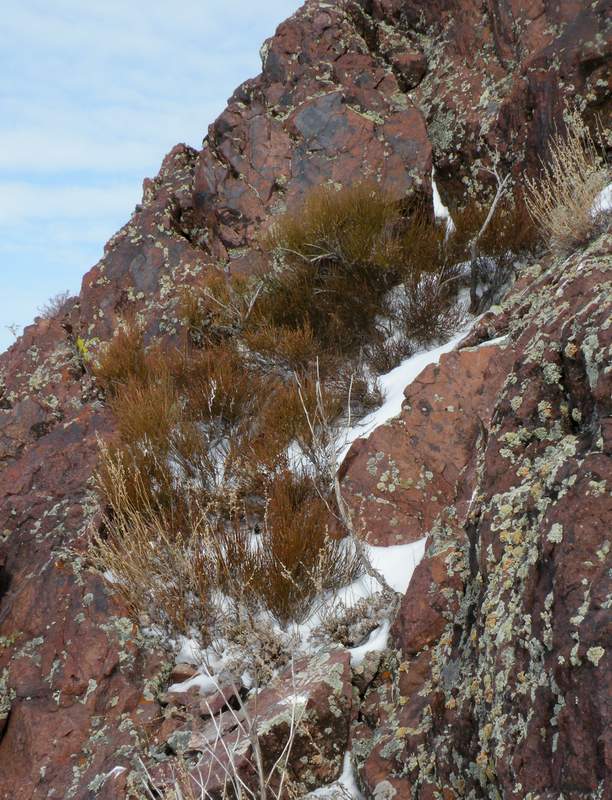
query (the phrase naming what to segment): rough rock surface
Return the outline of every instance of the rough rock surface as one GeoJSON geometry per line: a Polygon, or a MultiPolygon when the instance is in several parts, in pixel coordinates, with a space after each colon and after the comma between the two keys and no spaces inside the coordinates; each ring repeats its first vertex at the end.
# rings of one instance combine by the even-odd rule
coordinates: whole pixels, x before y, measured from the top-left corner
{"type": "Polygon", "coordinates": [[[609,545],[612,384],[609,365],[612,348],[612,238],[608,235],[565,263],[532,267],[498,312],[489,314],[472,334],[470,343],[502,334],[507,345],[494,345],[505,371],[492,405],[492,413],[475,440],[471,459],[457,483],[457,494],[432,527],[425,555],[405,596],[391,635],[399,653],[393,686],[372,688],[363,705],[353,740],[367,797],[443,797],[566,798],[603,798],[610,773],[611,734],[608,703],[610,688],[609,545]]]}
{"type": "MultiPolygon", "coordinates": [[[[565,101],[571,100],[591,119],[598,113],[607,124],[610,120],[611,76],[608,68],[612,43],[608,3],[602,0],[586,3],[574,0],[552,4],[539,0],[434,0],[425,4],[416,0],[371,0],[376,41],[383,40],[390,25],[394,39],[405,40],[398,52],[421,51],[428,65],[420,84],[409,94],[425,116],[432,146],[438,186],[443,199],[451,208],[487,175],[481,169],[488,150],[498,151],[504,162],[518,173],[527,167],[536,169],[550,135],[559,121],[565,101]]],[[[392,56],[388,61],[395,74],[402,75],[392,56]]]]}
{"type": "Polygon", "coordinates": [[[453,500],[458,476],[470,459],[474,444],[483,426],[489,423],[494,398],[505,377],[504,359],[499,357],[502,347],[486,344],[472,348],[467,348],[441,356],[440,365],[430,365],[406,389],[402,412],[399,417],[379,427],[366,440],[358,439],[352,446],[343,465],[344,476],[342,484],[357,520],[365,526],[364,534],[371,544],[380,545],[402,544],[422,538],[430,529],[437,516],[453,500]]]}
{"type": "MultiPolygon", "coordinates": [[[[291,782],[293,792],[305,792],[331,782],[339,774],[348,742],[353,700],[352,676],[349,655],[346,651],[322,653],[298,660],[271,684],[245,703],[244,710],[227,710],[213,722],[209,718],[199,722],[191,721],[175,738],[174,747],[185,753],[204,753],[202,764],[192,769],[191,780],[194,789],[203,784],[212,796],[217,796],[226,781],[230,751],[238,777],[255,791],[259,785],[256,759],[253,753],[251,730],[256,729],[262,756],[264,774],[274,788],[278,783],[278,771],[273,768],[289,747],[290,757],[287,779],[291,782]],[[205,757],[212,752],[215,757],[205,757]]],[[[164,786],[163,776],[169,772],[167,762],[155,774],[157,786],[164,786]]]]}
{"type": "MultiPolygon", "coordinates": [[[[107,586],[84,566],[82,554],[95,508],[89,482],[96,458],[96,437],[110,428],[82,355],[110,336],[122,315],[136,313],[150,337],[175,334],[179,326],[177,301],[181,288],[203,280],[213,265],[248,272],[261,265],[255,237],[262,226],[319,182],[348,183],[363,175],[377,177],[400,194],[416,186],[429,193],[432,151],[444,199],[452,204],[473,189],[483,142],[498,148],[506,166],[536,159],[568,93],[588,110],[606,109],[604,2],[555,4],[457,0],[423,4],[402,0],[332,3],[311,0],[263,48],[263,75],[239,88],[198,151],[180,144],[167,156],[157,177],[144,183],[143,203],[110,243],[62,318],[38,320],[0,360],[0,799],[128,797],[127,768],[140,735],[150,736],[161,722],[156,694],[170,668],[141,636],[107,586]]],[[[365,525],[383,541],[396,541],[395,515],[417,513],[415,525],[400,521],[401,537],[421,536],[443,505],[453,502],[458,514],[435,527],[429,558],[415,577],[424,614],[433,614],[442,637],[420,645],[402,674],[417,698],[400,707],[408,730],[402,739],[381,719],[380,740],[360,770],[366,787],[375,786],[374,774],[412,775],[424,798],[428,782],[460,794],[459,780],[479,797],[496,790],[552,798],[562,784],[567,797],[583,797],[600,778],[605,746],[596,741],[603,699],[599,570],[604,553],[602,465],[596,437],[606,396],[598,371],[603,325],[586,330],[598,308],[583,306],[578,291],[592,292],[601,267],[588,266],[562,289],[570,310],[559,307],[548,273],[525,288],[524,300],[479,327],[484,339],[511,331],[516,381],[526,383],[518,410],[486,387],[478,397],[476,372],[490,348],[452,356],[412,389],[404,412],[416,426],[425,398],[442,427],[450,430],[442,404],[459,406],[480,417],[453,432],[454,466],[442,467],[433,447],[428,457],[434,479],[415,494],[409,486],[393,508],[368,506],[365,525]],[[574,436],[576,470],[559,476],[559,500],[544,512],[536,504],[558,490],[531,473],[554,459],[568,436],[574,436]],[[507,668],[502,641],[494,645],[486,620],[512,619],[517,662],[506,683],[517,699],[516,711],[501,687],[485,683],[507,668]],[[444,678],[452,688],[419,695],[416,686],[439,686],[444,647],[454,654],[444,678]],[[474,372],[466,395],[451,401],[459,369],[474,372]],[[534,340],[551,365],[543,383],[539,363],[527,360],[534,340]],[[554,377],[559,372],[569,395],[567,417],[554,377]],[[494,516],[507,494],[509,529],[494,516]],[[541,586],[561,585],[551,607],[541,586]],[[520,568],[522,590],[503,587],[520,568]],[[526,462],[524,479],[511,469],[511,458],[526,462]],[[515,556],[498,531],[517,536],[515,556]],[[564,436],[559,440],[539,439],[556,425],[564,436]],[[562,325],[568,338],[559,352],[546,344],[560,341],[562,325]],[[535,521],[551,528],[530,540],[535,521]],[[468,508],[474,518],[466,530],[460,523],[468,508]],[[478,496],[470,508],[474,476],[478,479],[478,496]],[[444,388],[438,407],[433,382],[444,388]],[[569,523],[573,513],[585,535],[569,523]]],[[[367,446],[347,480],[368,499],[370,493],[367,446]]],[[[413,650],[416,643],[407,601],[396,629],[396,643],[413,650]]],[[[377,705],[371,698],[362,719],[374,721],[377,705]]],[[[421,479],[404,461],[405,481],[421,479]]],[[[399,463],[394,443],[385,442],[390,457],[399,463]]]]}

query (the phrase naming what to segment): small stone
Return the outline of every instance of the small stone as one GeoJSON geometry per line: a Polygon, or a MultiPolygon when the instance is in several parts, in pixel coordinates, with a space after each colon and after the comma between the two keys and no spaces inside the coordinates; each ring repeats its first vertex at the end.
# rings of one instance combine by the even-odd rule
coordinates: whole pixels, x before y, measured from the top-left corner
{"type": "Polygon", "coordinates": [[[192,678],[198,672],[197,667],[189,664],[179,663],[174,666],[170,675],[169,681],[171,684],[176,683],[182,683],[192,678]]]}

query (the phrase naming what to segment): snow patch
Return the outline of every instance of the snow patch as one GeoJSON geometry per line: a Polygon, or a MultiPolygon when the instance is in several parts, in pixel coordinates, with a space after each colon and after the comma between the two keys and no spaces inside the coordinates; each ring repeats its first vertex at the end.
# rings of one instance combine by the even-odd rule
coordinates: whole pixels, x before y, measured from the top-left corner
{"type": "Polygon", "coordinates": [[[429,365],[438,363],[442,355],[453,350],[466,334],[467,329],[463,329],[446,343],[435,348],[418,353],[404,360],[400,365],[378,379],[381,390],[385,399],[383,405],[365,417],[342,434],[339,439],[338,463],[342,462],[353,442],[372,433],[376,428],[398,415],[401,411],[404,395],[404,390],[429,365]]]}
{"type": "Polygon", "coordinates": [[[199,689],[200,694],[208,694],[218,690],[218,682],[215,678],[205,674],[196,674],[191,678],[180,683],[173,684],[168,688],[168,692],[173,693],[179,693],[188,692],[191,688],[196,687],[199,689]]]}
{"type": "Polygon", "coordinates": [[[448,209],[442,202],[435,179],[435,171],[432,166],[432,186],[434,213],[436,219],[446,220],[447,236],[454,231],[455,227],[453,220],[448,209]]]}
{"type": "Polygon", "coordinates": [[[505,345],[509,343],[509,338],[507,334],[485,341],[477,345],[476,349],[478,349],[495,345],[505,345]]]}
{"type": "Polygon", "coordinates": [[[427,537],[424,537],[414,542],[402,545],[369,547],[369,554],[372,565],[383,574],[390,586],[399,593],[405,593],[408,587],[414,571],[424,556],[427,537]]]}
{"type": "Polygon", "coordinates": [[[364,796],[360,791],[358,787],[354,770],[351,751],[346,751],[344,758],[342,773],[338,780],[328,786],[317,789],[305,796],[304,800],[308,800],[318,798],[321,800],[349,800],[364,800],[364,796]]]}
{"type": "Polygon", "coordinates": [[[609,183],[598,195],[594,203],[593,208],[594,213],[612,210],[612,183],[609,183]]]}
{"type": "Polygon", "coordinates": [[[389,619],[385,619],[381,625],[372,632],[364,644],[349,649],[351,664],[354,667],[360,665],[363,661],[368,653],[374,651],[383,652],[387,647],[388,637],[390,629],[391,623],[389,619]]]}

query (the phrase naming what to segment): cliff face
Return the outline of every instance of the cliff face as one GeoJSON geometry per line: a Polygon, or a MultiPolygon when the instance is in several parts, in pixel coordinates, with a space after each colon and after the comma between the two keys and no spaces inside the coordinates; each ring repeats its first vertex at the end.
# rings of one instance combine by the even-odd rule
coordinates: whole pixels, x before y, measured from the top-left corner
{"type": "MultiPolygon", "coordinates": [[[[516,285],[500,309],[486,315],[459,348],[407,388],[403,414],[365,443],[365,450],[379,450],[381,436],[392,442],[398,483],[420,463],[433,477],[421,495],[421,507],[440,500],[434,472],[442,454],[452,469],[463,468],[443,502],[447,505],[430,528],[426,557],[417,568],[392,631],[400,654],[396,681],[370,688],[362,708],[363,723],[354,733],[363,782],[373,796],[428,797],[580,798],[603,797],[610,772],[610,731],[607,704],[610,688],[608,599],[609,595],[610,445],[610,353],[610,236],[563,264],[533,265],[516,285]],[[473,427],[457,431],[457,406],[473,427]],[[429,432],[430,427],[447,439],[440,452],[429,432]],[[452,381],[459,372],[468,395],[452,381]]],[[[392,501],[401,509],[405,491],[392,501]]]]}
{"type": "MultiPolygon", "coordinates": [[[[61,319],[38,320],[0,360],[0,798],[123,797],[127,792],[109,771],[157,726],[159,711],[154,695],[169,666],[145,645],[118,600],[81,559],[95,507],[89,481],[96,459],[96,436],[112,426],[81,359],[77,338],[90,347],[109,338],[121,316],[136,313],[150,338],[177,333],[177,295],[218,263],[232,272],[250,272],[261,264],[256,237],[274,215],[297,204],[310,187],[326,180],[345,185],[369,174],[400,193],[417,186],[429,197],[432,153],[441,193],[451,208],[484,178],[480,161],[487,146],[498,150],[507,170],[535,165],[567,95],[591,113],[609,111],[603,3],[435,2],[426,5],[399,0],[329,3],[310,0],[263,46],[263,74],[239,87],[198,152],[180,144],[167,156],[157,177],[144,183],[142,206],[107,245],[103,259],[84,277],[82,290],[61,319]]],[[[487,315],[461,349],[427,371],[409,388],[402,419],[355,446],[345,466],[344,487],[361,499],[371,539],[391,544],[430,533],[427,557],[419,568],[395,624],[394,641],[401,652],[396,677],[374,679],[361,706],[353,747],[367,797],[600,797],[609,753],[604,719],[608,669],[605,636],[606,495],[609,401],[609,243],[604,240],[565,264],[534,266],[514,289],[501,313],[487,315]],[[367,467],[372,453],[381,453],[388,472],[398,471],[398,489],[391,492],[367,467]],[[502,335],[503,341],[473,349],[502,335]]]]}

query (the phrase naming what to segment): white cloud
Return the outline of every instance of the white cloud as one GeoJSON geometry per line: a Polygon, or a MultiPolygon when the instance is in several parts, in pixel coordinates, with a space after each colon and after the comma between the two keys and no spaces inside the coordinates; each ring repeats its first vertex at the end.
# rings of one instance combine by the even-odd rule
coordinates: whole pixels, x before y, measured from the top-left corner
{"type": "Polygon", "coordinates": [[[131,210],[140,200],[140,187],[132,183],[114,184],[105,187],[99,186],[66,185],[58,186],[38,185],[31,183],[4,182],[0,180],[0,226],[13,226],[22,222],[42,220],[74,220],[93,219],[116,214],[117,209],[131,210]]]}
{"type": "Polygon", "coordinates": [[[77,291],[81,276],[101,254],[104,243],[126,220],[140,198],[142,178],[156,175],[162,159],[175,143],[183,141],[197,147],[236,86],[259,71],[259,49],[264,38],[273,34],[276,25],[300,7],[300,0],[266,0],[265,5],[247,0],[186,0],[173,6],[159,0],[3,0],[0,28],[0,351],[11,342],[3,324],[26,324],[49,296],[66,288],[77,291]]]}

